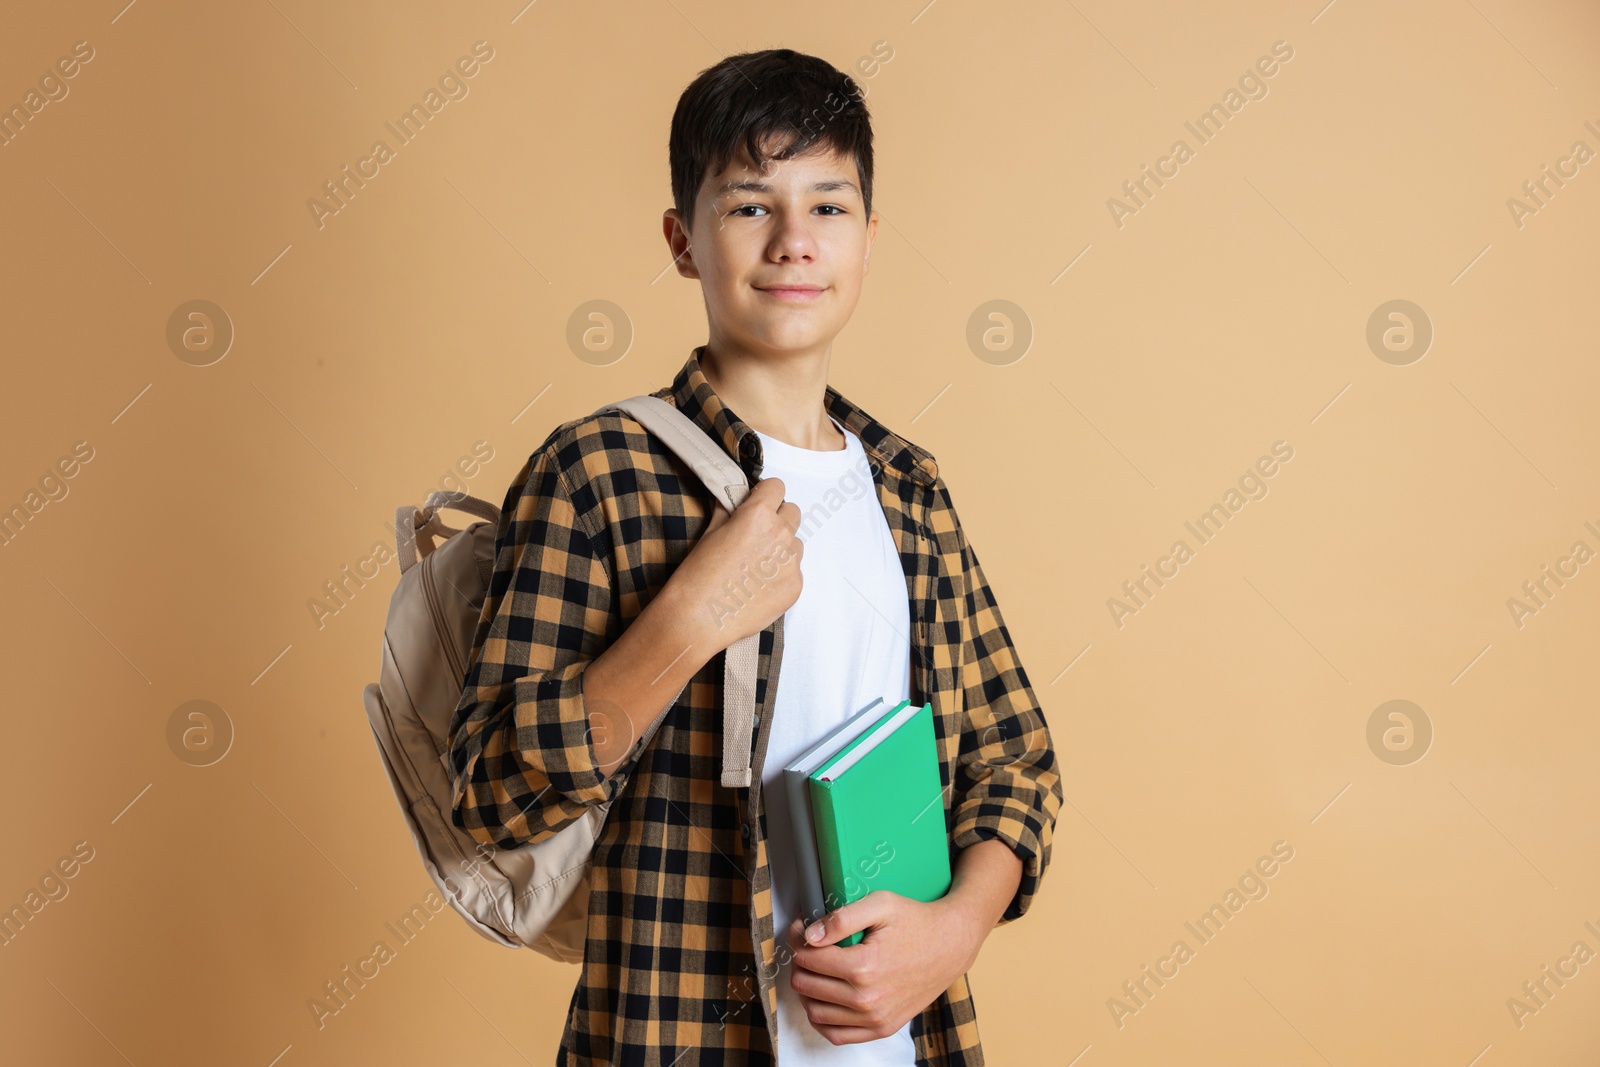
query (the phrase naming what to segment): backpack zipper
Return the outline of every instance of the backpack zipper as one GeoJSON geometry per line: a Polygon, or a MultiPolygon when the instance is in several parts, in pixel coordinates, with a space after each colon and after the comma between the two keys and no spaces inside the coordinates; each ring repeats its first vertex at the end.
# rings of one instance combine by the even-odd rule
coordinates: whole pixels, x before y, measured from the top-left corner
{"type": "MultiPolygon", "coordinates": [[[[459,683],[464,680],[465,669],[460,660],[456,649],[453,630],[439,605],[431,579],[432,554],[420,560],[424,571],[418,575],[423,587],[425,598],[437,632],[441,632],[447,662],[455,673],[459,683]]],[[[454,832],[447,832],[444,837],[449,848],[454,855],[459,869],[471,872],[483,882],[482,876],[476,873],[482,864],[476,856],[469,856],[454,832]]],[[[435,804],[431,795],[424,791],[421,799],[432,808],[443,825],[453,830],[453,819],[435,804]]],[[[513,916],[502,913],[498,916],[506,930],[514,930],[513,916]]],[[[444,761],[445,754],[440,752],[440,760],[444,761]]]]}
{"type": "Polygon", "coordinates": [[[435,624],[435,631],[441,633],[447,662],[455,674],[458,683],[464,682],[466,668],[459,655],[455,646],[454,628],[445,617],[437,599],[431,577],[432,554],[422,560],[424,572],[419,575],[430,612],[435,624]]]}

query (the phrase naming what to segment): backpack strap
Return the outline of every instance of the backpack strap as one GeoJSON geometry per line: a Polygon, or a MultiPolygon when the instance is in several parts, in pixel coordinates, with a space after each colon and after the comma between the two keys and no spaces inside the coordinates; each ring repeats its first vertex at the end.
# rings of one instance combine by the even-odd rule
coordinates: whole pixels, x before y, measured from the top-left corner
{"type": "MultiPolygon", "coordinates": [[[[649,395],[641,395],[599,408],[594,414],[621,410],[641,423],[689,466],[712,493],[718,503],[731,513],[745,499],[751,488],[743,469],[693,421],[664,399],[649,395]]],[[[760,632],[740,639],[725,650],[722,786],[749,787],[752,781],[751,757],[760,632]]]]}

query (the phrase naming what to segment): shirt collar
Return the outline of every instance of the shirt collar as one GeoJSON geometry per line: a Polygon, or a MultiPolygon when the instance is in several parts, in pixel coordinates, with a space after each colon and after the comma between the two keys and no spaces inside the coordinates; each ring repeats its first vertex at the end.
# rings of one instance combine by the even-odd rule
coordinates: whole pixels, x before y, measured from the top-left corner
{"type": "MultiPolygon", "coordinates": [[[[759,478],[763,462],[761,441],[753,428],[739,418],[717,395],[706,378],[699,361],[706,346],[697,346],[678,372],[669,390],[676,407],[715,439],[751,478],[759,478]]],[[[894,433],[830,385],[825,389],[824,404],[827,412],[859,437],[866,452],[880,463],[924,485],[933,486],[939,474],[936,460],[930,452],[894,433]]]]}

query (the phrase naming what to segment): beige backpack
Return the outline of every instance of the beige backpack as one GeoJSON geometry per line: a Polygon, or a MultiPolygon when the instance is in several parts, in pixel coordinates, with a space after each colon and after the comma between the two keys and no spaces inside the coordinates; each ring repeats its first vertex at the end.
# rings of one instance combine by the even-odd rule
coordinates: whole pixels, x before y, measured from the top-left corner
{"type": "MultiPolygon", "coordinates": [[[[563,962],[582,962],[587,932],[590,854],[611,804],[595,804],[582,818],[542,841],[506,851],[483,845],[453,824],[448,739],[495,560],[500,512],[495,505],[459,492],[435,491],[420,509],[409,505],[396,509],[396,545],[401,572],[385,621],[379,682],[365,686],[363,699],[382,762],[427,871],[444,896],[480,935],[507,947],[529,947],[563,962]],[[438,512],[449,507],[484,519],[459,530],[442,524],[438,512]]],[[[716,442],[669,402],[643,394],[596,410],[624,412],[642,424],[686,463],[730,513],[751,489],[743,471],[716,442]]],[[[759,632],[739,641],[725,651],[723,786],[749,786],[759,632]]],[[[664,709],[649,729],[651,733],[667,713],[664,709]]]]}

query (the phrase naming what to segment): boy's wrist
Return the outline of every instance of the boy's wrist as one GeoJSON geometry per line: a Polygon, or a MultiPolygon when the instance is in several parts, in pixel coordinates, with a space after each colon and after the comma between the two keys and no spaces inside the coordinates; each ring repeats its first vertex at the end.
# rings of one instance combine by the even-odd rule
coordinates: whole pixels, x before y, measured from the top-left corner
{"type": "Polygon", "coordinates": [[[696,669],[728,646],[708,606],[701,598],[669,579],[646,610],[656,609],[660,611],[663,631],[677,639],[685,654],[697,657],[696,669]]]}
{"type": "Polygon", "coordinates": [[[995,839],[985,839],[961,849],[957,855],[952,886],[942,899],[963,929],[972,930],[977,940],[973,948],[974,956],[989,932],[998,925],[1015,894],[1022,871],[1022,862],[1005,842],[995,839]]]}

